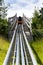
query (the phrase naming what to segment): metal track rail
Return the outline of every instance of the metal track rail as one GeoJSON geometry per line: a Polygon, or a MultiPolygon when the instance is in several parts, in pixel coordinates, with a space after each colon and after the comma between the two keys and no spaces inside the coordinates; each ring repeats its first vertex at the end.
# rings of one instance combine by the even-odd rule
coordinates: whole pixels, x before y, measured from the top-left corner
{"type": "MultiPolygon", "coordinates": [[[[9,63],[11,62],[11,65],[37,65],[37,63],[35,59],[33,52],[32,51],[31,47],[30,46],[26,37],[26,35],[25,36],[24,29],[23,29],[23,25],[18,25],[17,23],[14,31],[14,30],[13,37],[12,37],[11,43],[10,43],[9,49],[8,49],[7,55],[6,55],[3,65],[10,65],[9,63]],[[13,58],[10,58],[10,57],[13,57],[13,58]],[[9,61],[9,59],[12,59],[9,61]],[[21,60],[21,63],[20,63],[20,60],[21,60]],[[11,56],[9,55],[12,54],[11,56]],[[20,31],[18,32],[18,30],[20,31]],[[18,28],[19,27],[19,28],[18,28]],[[13,51],[13,52],[12,52],[13,51]],[[12,53],[13,53],[13,54],[12,53]],[[21,57],[20,57],[21,56],[21,57]]],[[[28,26],[28,25],[27,25],[28,26]]]]}
{"type": "Polygon", "coordinates": [[[26,61],[26,65],[28,65],[28,58],[26,53],[25,46],[24,39],[23,41],[23,46],[25,55],[26,61]]]}
{"type": "Polygon", "coordinates": [[[12,47],[14,40],[16,33],[18,23],[15,28],[13,36],[10,44],[9,48],[7,52],[7,54],[4,61],[3,65],[7,65],[9,58],[12,47]]]}
{"type": "Polygon", "coordinates": [[[16,48],[17,44],[15,43],[14,53],[13,62],[12,60],[12,65],[16,64],[15,63],[15,59],[16,53],[16,48]]]}
{"type": "Polygon", "coordinates": [[[24,55],[23,50],[22,42],[21,33],[20,35],[20,39],[21,51],[21,57],[22,65],[25,65],[24,55]]]}
{"type": "Polygon", "coordinates": [[[37,63],[35,59],[34,55],[30,46],[27,40],[26,36],[24,32],[23,26],[22,25],[23,35],[24,39],[28,49],[30,55],[32,60],[33,65],[37,65],[37,63]]]}
{"type": "Polygon", "coordinates": [[[16,65],[19,65],[19,35],[17,34],[16,42],[17,46],[17,50],[16,59],[16,65]]]}

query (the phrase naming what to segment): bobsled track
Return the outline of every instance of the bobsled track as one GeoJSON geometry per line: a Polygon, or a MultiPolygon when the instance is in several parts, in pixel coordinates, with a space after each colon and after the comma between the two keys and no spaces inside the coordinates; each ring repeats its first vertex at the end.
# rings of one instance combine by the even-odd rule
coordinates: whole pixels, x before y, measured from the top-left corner
{"type": "Polygon", "coordinates": [[[18,20],[17,15],[13,16],[15,17],[9,18],[9,23],[10,23],[9,27],[10,31],[9,29],[9,35],[11,42],[7,52],[6,56],[4,60],[3,65],[37,65],[37,63],[31,48],[29,43],[29,39],[31,42],[32,38],[32,33],[31,22],[32,24],[31,20],[29,20],[24,14],[22,18],[23,23],[22,24],[18,24],[18,20]]]}

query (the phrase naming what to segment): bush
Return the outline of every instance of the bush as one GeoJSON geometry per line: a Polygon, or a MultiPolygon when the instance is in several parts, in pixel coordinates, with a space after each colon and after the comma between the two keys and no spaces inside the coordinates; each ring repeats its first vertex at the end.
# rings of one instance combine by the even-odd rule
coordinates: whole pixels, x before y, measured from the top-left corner
{"type": "Polygon", "coordinates": [[[35,10],[34,15],[32,19],[32,25],[33,37],[34,40],[38,39],[43,37],[43,16],[42,15],[38,15],[40,14],[36,11],[38,10],[35,10]],[[42,31],[41,32],[41,30],[42,30],[42,31]]]}
{"type": "Polygon", "coordinates": [[[41,29],[33,29],[33,40],[37,40],[38,39],[43,38],[43,29],[39,30],[41,29]]]}
{"type": "Polygon", "coordinates": [[[6,19],[1,19],[0,17],[0,34],[2,34],[6,36],[8,35],[8,23],[6,19]]]}

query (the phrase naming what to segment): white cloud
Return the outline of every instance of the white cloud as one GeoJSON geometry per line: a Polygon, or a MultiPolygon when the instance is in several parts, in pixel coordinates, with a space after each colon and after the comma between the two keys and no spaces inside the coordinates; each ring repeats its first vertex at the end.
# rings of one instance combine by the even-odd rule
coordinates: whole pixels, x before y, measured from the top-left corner
{"type": "Polygon", "coordinates": [[[11,4],[11,6],[9,10],[8,11],[8,16],[6,17],[10,17],[15,15],[16,12],[17,14],[17,16],[22,16],[24,12],[24,14],[28,17],[31,17],[34,11],[36,5],[37,9],[39,8],[39,10],[42,6],[43,8],[42,2],[43,4],[43,0],[39,0],[38,2],[34,4],[32,1],[33,0],[17,0],[17,3],[13,4],[11,4]],[[20,3],[26,3],[28,4],[24,7],[25,6],[20,6],[20,3]]]}
{"type": "Polygon", "coordinates": [[[29,0],[17,0],[17,3],[25,3],[29,2],[29,0]]]}
{"type": "Polygon", "coordinates": [[[6,17],[10,17],[14,16],[17,12],[17,18],[19,16],[23,16],[23,12],[27,17],[31,18],[29,17],[32,17],[34,10],[27,10],[23,9],[19,9],[17,10],[12,10],[14,11],[10,10],[8,12],[8,16],[6,17]],[[9,14],[9,12],[10,12],[10,13],[9,14]]]}

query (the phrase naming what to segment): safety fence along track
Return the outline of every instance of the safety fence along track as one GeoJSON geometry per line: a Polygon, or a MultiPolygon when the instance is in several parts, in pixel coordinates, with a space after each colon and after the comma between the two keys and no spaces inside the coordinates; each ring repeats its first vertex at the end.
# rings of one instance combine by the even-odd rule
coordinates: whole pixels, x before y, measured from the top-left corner
{"type": "MultiPolygon", "coordinates": [[[[18,18],[15,15],[16,19],[15,19],[15,23],[13,22],[13,24],[11,25],[11,30],[14,29],[13,31],[11,42],[9,47],[4,62],[3,62],[3,65],[37,65],[37,63],[31,48],[28,41],[25,33],[24,27],[23,27],[23,24],[18,24],[18,23],[16,23],[17,20],[16,19],[18,18]],[[13,26],[12,26],[13,25],[13,26]]],[[[27,28],[29,28],[31,30],[27,32],[32,33],[31,23],[30,22],[29,23],[25,21],[28,21],[28,19],[23,15],[23,20],[24,20],[24,22],[26,24],[27,28]]]]}

